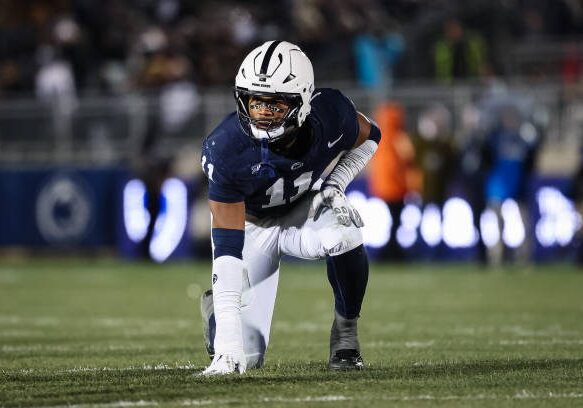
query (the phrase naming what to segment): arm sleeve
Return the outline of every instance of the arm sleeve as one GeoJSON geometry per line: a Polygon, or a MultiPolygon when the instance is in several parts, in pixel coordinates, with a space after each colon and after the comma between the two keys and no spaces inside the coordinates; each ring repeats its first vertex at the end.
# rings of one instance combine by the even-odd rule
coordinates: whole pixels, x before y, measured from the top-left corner
{"type": "Polygon", "coordinates": [[[323,188],[326,186],[334,186],[344,192],[350,182],[355,178],[357,174],[361,172],[370,160],[376,151],[381,138],[381,134],[375,123],[369,121],[371,128],[367,140],[359,146],[351,149],[342,156],[323,184],[323,188]]]}
{"type": "Polygon", "coordinates": [[[350,182],[355,178],[358,173],[363,170],[366,165],[370,160],[378,148],[378,145],[374,140],[368,139],[361,145],[349,151],[342,156],[332,171],[323,184],[322,188],[328,186],[332,186],[344,192],[350,182]]]}

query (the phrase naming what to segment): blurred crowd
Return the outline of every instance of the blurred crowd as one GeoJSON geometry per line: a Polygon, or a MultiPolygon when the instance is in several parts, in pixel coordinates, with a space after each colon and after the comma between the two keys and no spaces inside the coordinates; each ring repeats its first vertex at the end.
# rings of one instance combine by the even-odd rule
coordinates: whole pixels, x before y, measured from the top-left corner
{"type": "Polygon", "coordinates": [[[563,38],[564,47],[559,56],[551,49],[559,65],[549,68],[570,80],[577,79],[581,72],[581,46],[575,39],[583,33],[583,3],[578,0],[477,0],[470,1],[422,0],[304,0],[257,1],[117,0],[3,0],[0,10],[0,89],[3,93],[24,92],[41,94],[92,92],[124,92],[134,89],[150,89],[178,79],[189,79],[199,86],[230,85],[238,63],[250,48],[263,41],[276,38],[299,43],[314,61],[317,79],[352,79],[367,87],[389,85],[397,78],[432,78],[444,81],[507,73],[508,46],[517,43],[539,47],[541,39],[563,38]]]}
{"type": "MultiPolygon", "coordinates": [[[[122,96],[140,92],[148,95],[148,112],[141,126],[131,128],[139,137],[121,137],[131,140],[134,172],[143,180],[149,197],[160,197],[163,182],[174,171],[172,164],[177,152],[167,136],[181,134],[202,137],[205,129],[196,118],[201,106],[200,89],[218,88],[224,93],[233,83],[237,66],[249,50],[266,40],[283,39],[299,44],[313,62],[318,86],[339,80],[374,97],[371,112],[383,130],[382,144],[369,169],[369,192],[385,201],[393,217],[390,236],[398,238],[401,220],[408,218],[407,205],[415,201],[425,217],[445,217],[448,197],[464,196],[479,216],[473,218],[477,231],[492,230],[479,238],[480,260],[494,264],[523,257],[511,237],[503,241],[505,219],[527,219],[526,190],[531,173],[557,174],[574,181],[567,194],[583,212],[583,152],[576,151],[583,146],[583,86],[583,0],[290,0],[222,1],[200,0],[0,0],[0,101],[16,96],[35,96],[55,119],[43,131],[54,128],[54,134],[83,135],[76,122],[87,124],[88,139],[113,147],[115,122],[111,113],[98,120],[81,114],[77,100],[86,96],[122,96]],[[579,143],[567,146],[566,154],[545,141],[551,108],[542,113],[537,99],[504,86],[502,79],[516,76],[541,85],[545,80],[561,88],[558,131],[579,143]],[[446,90],[450,102],[465,83],[481,86],[480,94],[464,99],[464,108],[423,94],[422,103],[408,105],[390,92],[400,83],[413,91],[428,83],[446,90]]],[[[147,254],[161,202],[150,198],[148,205],[149,220],[143,252],[147,254]]],[[[406,258],[403,245],[392,239],[379,256],[394,260],[406,258]]],[[[7,150],[12,112],[0,118],[1,148],[7,150]]],[[[225,108],[208,101],[205,115],[222,114],[225,108]]],[[[568,214],[573,229],[582,235],[581,219],[568,214]]],[[[23,140],[20,122],[12,140],[23,140]]],[[[194,167],[199,157],[192,153],[187,160],[194,167]]],[[[431,246],[439,243],[429,235],[424,240],[431,246]]],[[[575,245],[583,246],[583,236],[578,237],[575,245]]],[[[83,151],[71,149],[69,158],[83,151]]],[[[37,132],[26,130],[39,140],[37,132]]],[[[139,109],[132,104],[131,115],[139,109]]],[[[523,236],[536,233],[522,230],[523,236]]]]}
{"type": "Polygon", "coordinates": [[[543,86],[512,87],[500,80],[493,79],[476,89],[481,90],[456,108],[438,98],[430,97],[416,109],[402,99],[388,100],[378,104],[373,116],[381,128],[383,137],[367,171],[369,193],[385,202],[391,213],[390,240],[379,253],[380,259],[395,260],[413,259],[409,250],[417,240],[412,232],[417,229],[435,257],[445,243],[449,248],[475,246],[475,258],[484,264],[497,266],[509,262],[525,263],[530,259],[545,260],[544,248],[562,247],[561,258],[583,264],[583,105],[580,98],[569,96],[572,86],[565,86],[563,103],[570,107],[560,113],[555,112],[542,95],[533,90],[543,86]]]}

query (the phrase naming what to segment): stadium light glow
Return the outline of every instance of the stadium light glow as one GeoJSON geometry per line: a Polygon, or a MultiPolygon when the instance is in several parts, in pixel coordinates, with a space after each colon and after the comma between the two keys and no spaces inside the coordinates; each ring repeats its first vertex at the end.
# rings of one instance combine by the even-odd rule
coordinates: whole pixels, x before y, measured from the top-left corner
{"type": "Polygon", "coordinates": [[[581,215],[575,210],[573,202],[566,197],[557,189],[553,187],[546,186],[539,189],[536,194],[536,199],[540,214],[540,217],[535,227],[535,235],[539,243],[545,247],[550,247],[558,245],[564,247],[571,243],[576,232],[582,225],[581,215]]]}
{"type": "Polygon", "coordinates": [[[431,248],[436,246],[442,241],[442,232],[441,213],[439,207],[432,203],[428,203],[424,210],[422,217],[420,231],[423,239],[431,248]]]}
{"type": "Polygon", "coordinates": [[[418,237],[417,229],[419,228],[422,218],[422,213],[418,206],[411,204],[406,204],[401,213],[401,223],[397,231],[396,240],[404,248],[408,248],[414,245],[418,237]]]}
{"type": "Polygon", "coordinates": [[[360,214],[364,223],[362,230],[364,245],[369,247],[376,248],[382,247],[388,243],[390,238],[390,232],[392,224],[392,218],[387,204],[382,200],[376,197],[367,198],[362,192],[353,191],[347,194],[347,198],[360,214]]]}
{"type": "Polygon", "coordinates": [[[157,262],[164,262],[174,251],[178,245],[186,229],[188,208],[187,193],[187,189],[184,183],[178,179],[174,178],[170,178],[162,184],[161,192],[166,199],[167,204],[165,213],[159,215],[154,226],[154,232],[149,250],[151,257],[157,262]]]}
{"type": "Polygon", "coordinates": [[[123,192],[123,213],[124,225],[127,235],[131,241],[137,243],[144,239],[147,232],[150,216],[144,205],[144,198],[146,194],[145,184],[141,181],[137,179],[131,179],[125,186],[123,192]]]}
{"type": "Polygon", "coordinates": [[[494,210],[488,208],[481,214],[480,221],[480,228],[482,239],[484,243],[488,248],[492,248],[498,244],[500,240],[500,231],[498,219],[494,210]]]}
{"type": "Polygon", "coordinates": [[[476,244],[478,237],[476,230],[473,224],[473,214],[470,205],[464,200],[458,197],[447,199],[443,209],[443,238],[445,243],[452,248],[467,248],[476,244]]]}
{"type": "Polygon", "coordinates": [[[503,228],[502,239],[507,246],[511,248],[517,248],[521,246],[525,239],[525,227],[521,215],[519,207],[516,201],[512,199],[507,199],[502,203],[501,211],[504,225],[503,228]]]}

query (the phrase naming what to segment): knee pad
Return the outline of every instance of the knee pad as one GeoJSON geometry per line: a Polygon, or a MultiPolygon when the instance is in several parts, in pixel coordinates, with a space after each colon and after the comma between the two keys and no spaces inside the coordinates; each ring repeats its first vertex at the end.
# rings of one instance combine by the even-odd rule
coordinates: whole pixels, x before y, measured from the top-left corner
{"type": "Polygon", "coordinates": [[[334,256],[343,254],[363,244],[363,239],[362,234],[359,228],[352,224],[348,227],[335,223],[331,225],[318,230],[318,234],[321,244],[326,255],[334,256]]]}

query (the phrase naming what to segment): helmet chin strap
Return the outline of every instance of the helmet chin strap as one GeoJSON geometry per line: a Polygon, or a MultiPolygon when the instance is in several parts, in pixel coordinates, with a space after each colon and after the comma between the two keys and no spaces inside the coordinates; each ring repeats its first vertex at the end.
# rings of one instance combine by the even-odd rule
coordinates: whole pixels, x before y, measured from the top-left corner
{"type": "Polygon", "coordinates": [[[253,137],[259,140],[265,140],[269,141],[274,138],[279,138],[277,137],[284,135],[285,129],[283,125],[269,132],[265,130],[257,128],[254,124],[250,124],[250,129],[252,133],[253,137]]]}

